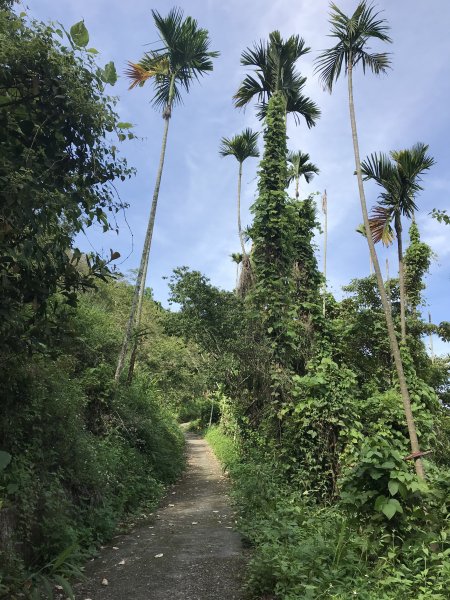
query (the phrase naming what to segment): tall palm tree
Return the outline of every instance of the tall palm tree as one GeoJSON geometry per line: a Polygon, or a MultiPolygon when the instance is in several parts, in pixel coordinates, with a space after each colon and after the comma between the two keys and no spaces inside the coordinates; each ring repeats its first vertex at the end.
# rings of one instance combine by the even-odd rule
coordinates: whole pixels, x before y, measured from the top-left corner
{"type": "Polygon", "coordinates": [[[243,259],[243,254],[239,253],[233,253],[229,256],[231,256],[232,260],[236,265],[236,293],[238,289],[239,279],[239,265],[242,263],[243,259]]]}
{"type": "Polygon", "coordinates": [[[400,309],[401,333],[402,341],[406,343],[406,301],[407,291],[405,287],[405,278],[403,257],[402,216],[412,219],[417,208],[415,201],[416,194],[423,189],[420,184],[422,175],[431,168],[434,163],[434,158],[427,154],[428,146],[422,143],[417,143],[412,148],[398,151],[391,151],[389,156],[382,153],[374,153],[360,164],[364,180],[373,180],[384,190],[379,194],[380,202],[379,206],[375,207],[370,220],[373,239],[375,243],[383,239],[383,235],[390,229],[393,222],[397,240],[397,247],[399,270],[400,309]]]}
{"type": "Polygon", "coordinates": [[[115,380],[118,381],[123,368],[134,325],[139,326],[140,314],[137,310],[140,296],[144,293],[143,277],[148,263],[166,148],[169,124],[173,108],[182,98],[182,91],[190,92],[191,83],[213,69],[212,59],[218,56],[219,52],[209,51],[210,42],[207,30],[198,27],[197,21],[191,17],[183,18],[183,11],[173,7],[165,18],[152,9],[152,15],[160,37],[161,46],[144,54],[143,58],[137,63],[130,62],[126,74],[131,81],[130,89],[143,86],[149,79],[154,82],[153,106],[158,109],[162,109],[162,115],[165,122],[158,170],[154,190],[149,220],[139,269],[134,291],[131,309],[116,370],[115,380]]]}
{"type": "Polygon", "coordinates": [[[308,153],[290,151],[287,156],[288,166],[288,179],[287,184],[289,185],[295,180],[295,193],[297,200],[299,197],[299,181],[302,175],[308,184],[313,179],[314,175],[319,173],[319,168],[310,161],[310,157],[308,153]]]}
{"type": "Polygon", "coordinates": [[[259,152],[257,147],[258,133],[252,131],[249,127],[241,133],[236,135],[232,138],[222,138],[219,152],[222,157],[229,156],[234,156],[239,164],[237,199],[237,209],[238,231],[242,252],[243,261],[248,259],[246,252],[241,224],[241,191],[242,169],[243,162],[249,157],[259,157],[259,152]]]}
{"type": "Polygon", "coordinates": [[[255,67],[255,72],[246,76],[235,96],[235,106],[239,108],[245,107],[255,98],[257,99],[258,119],[263,120],[267,112],[267,104],[270,97],[278,91],[282,92],[286,102],[286,112],[293,114],[297,124],[302,116],[309,128],[313,127],[320,115],[320,110],[314,102],[303,94],[306,78],[301,76],[296,70],[295,66],[298,59],[310,52],[310,48],[306,47],[304,40],[297,35],[290,36],[287,40],[283,40],[279,31],[273,31],[269,36],[269,42],[261,41],[243,52],[241,56],[241,64],[244,66],[255,67]]]}
{"type": "Polygon", "coordinates": [[[360,201],[366,236],[377,280],[378,287],[385,316],[391,349],[397,372],[415,467],[418,477],[424,478],[425,476],[414,418],[412,413],[410,398],[405,376],[402,359],[379,263],[371,233],[362,173],[353,94],[353,69],[360,64],[364,72],[369,69],[376,74],[384,73],[390,66],[388,53],[369,53],[368,42],[373,39],[385,42],[392,42],[387,32],[389,28],[385,20],[380,18],[377,12],[364,0],[359,3],[351,18],[344,14],[335,4],[331,3],[330,21],[331,25],[331,37],[336,38],[336,45],[322,52],[317,59],[316,69],[325,88],[332,92],[333,84],[339,79],[343,66],[347,75],[349,108],[356,171],[360,201]]]}

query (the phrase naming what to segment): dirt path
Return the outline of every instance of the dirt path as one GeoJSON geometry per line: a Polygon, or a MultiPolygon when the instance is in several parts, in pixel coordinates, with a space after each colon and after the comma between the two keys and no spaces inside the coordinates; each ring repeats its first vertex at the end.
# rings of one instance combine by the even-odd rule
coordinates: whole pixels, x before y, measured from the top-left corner
{"type": "Polygon", "coordinates": [[[153,520],[140,526],[128,534],[117,538],[92,562],[86,567],[87,581],[76,588],[76,600],[237,600],[241,598],[241,575],[244,561],[239,533],[235,531],[234,516],[228,496],[228,483],[223,476],[218,462],[205,440],[192,434],[187,434],[188,466],[185,475],[169,492],[164,505],[156,512],[153,520]],[[108,585],[101,585],[106,578],[108,585]]]}

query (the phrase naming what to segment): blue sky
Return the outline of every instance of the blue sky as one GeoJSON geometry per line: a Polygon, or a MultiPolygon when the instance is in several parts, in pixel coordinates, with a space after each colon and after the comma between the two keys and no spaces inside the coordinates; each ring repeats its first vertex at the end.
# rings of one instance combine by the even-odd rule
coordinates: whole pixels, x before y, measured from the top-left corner
{"type": "MultiPolygon", "coordinates": [[[[322,109],[322,117],[314,129],[288,121],[289,148],[308,152],[322,172],[308,185],[302,183],[303,194],[327,189],[329,214],[328,277],[330,289],[340,298],[342,285],[368,273],[369,263],[366,241],[354,231],[361,220],[354,169],[345,80],[339,81],[332,96],[322,90],[313,72],[313,61],[319,51],[329,46],[327,0],[248,0],[244,3],[237,0],[179,0],[178,5],[211,33],[212,49],[222,52],[214,65],[214,71],[194,86],[182,105],[173,110],[147,283],[157,299],[166,304],[168,283],[162,278],[183,264],[203,272],[215,285],[232,290],[235,279],[235,267],[228,255],[239,250],[236,223],[236,160],[218,156],[220,137],[231,136],[248,126],[261,129],[251,106],[244,112],[233,109],[232,97],[245,73],[239,62],[241,51],[278,28],[284,37],[299,33],[313,51],[298,62],[299,70],[308,77],[306,92],[322,109]]],[[[423,238],[437,254],[428,277],[426,297],[434,321],[449,320],[450,230],[427,215],[434,208],[449,208],[450,186],[450,112],[446,108],[450,94],[448,59],[450,55],[450,3],[446,0],[435,0],[431,3],[381,0],[376,4],[389,22],[394,43],[387,48],[392,54],[392,70],[382,77],[356,75],[355,98],[362,156],[378,151],[406,148],[419,141],[427,143],[437,163],[424,180],[425,191],[420,194],[418,222],[423,238]]],[[[60,20],[66,27],[83,18],[90,34],[90,44],[100,50],[100,62],[114,61],[121,76],[113,91],[119,98],[118,111],[122,120],[132,122],[141,140],[122,143],[122,152],[137,170],[136,178],[119,186],[120,197],[131,205],[126,215],[134,237],[121,219],[119,236],[90,230],[80,243],[83,249],[118,250],[127,259],[120,267],[124,272],[137,266],[142,247],[160,149],[163,122],[160,115],[150,106],[151,88],[129,91],[123,72],[128,60],[138,60],[150,42],[158,41],[150,12],[152,8],[164,14],[175,4],[162,0],[147,1],[87,0],[64,2],[53,0],[29,0],[28,13],[43,20],[60,20]]],[[[255,198],[257,160],[251,159],[244,165],[242,223],[250,224],[249,207],[255,198]]],[[[391,276],[396,272],[395,248],[380,252],[382,265],[389,256],[391,276]]],[[[353,12],[357,0],[341,0],[338,4],[345,13],[353,12]]],[[[377,188],[367,185],[366,194],[370,205],[376,202],[377,188]]],[[[435,350],[448,353],[450,346],[434,339],[435,350]]]]}

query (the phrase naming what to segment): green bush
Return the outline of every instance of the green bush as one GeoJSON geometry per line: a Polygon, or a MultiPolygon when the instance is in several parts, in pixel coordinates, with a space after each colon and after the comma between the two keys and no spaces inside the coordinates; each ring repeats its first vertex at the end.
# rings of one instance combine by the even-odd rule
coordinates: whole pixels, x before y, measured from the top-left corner
{"type": "Polygon", "coordinates": [[[0,589],[9,594],[30,579],[38,586],[45,586],[46,576],[62,574],[60,566],[55,570],[55,559],[71,547],[64,569],[73,568],[100,543],[112,535],[118,525],[128,514],[139,511],[143,506],[156,506],[165,486],[177,479],[184,466],[184,438],[169,407],[165,406],[163,396],[146,368],[138,368],[132,386],[113,386],[114,365],[120,341],[121,313],[118,321],[100,309],[127,290],[124,285],[111,283],[95,293],[90,292],[80,298],[80,307],[67,312],[60,336],[50,354],[22,356],[10,370],[0,375],[4,395],[0,426],[0,443],[12,459],[0,473],[0,510],[7,510],[13,520],[14,536],[8,547],[0,547],[1,557],[0,589]],[[33,576],[36,565],[45,570],[33,576]]]}
{"type": "Polygon", "coordinates": [[[445,530],[438,531],[430,537],[429,531],[405,530],[401,536],[396,532],[371,522],[365,523],[354,518],[346,506],[317,504],[314,495],[299,489],[284,479],[282,470],[253,444],[249,447],[224,434],[219,425],[208,430],[206,437],[224,466],[230,471],[233,483],[233,496],[240,513],[240,529],[252,549],[247,575],[247,588],[251,598],[274,597],[280,600],[316,599],[321,598],[344,600],[354,597],[366,600],[412,600],[416,598],[442,600],[447,598],[450,563],[448,559],[450,551],[445,530]]]}

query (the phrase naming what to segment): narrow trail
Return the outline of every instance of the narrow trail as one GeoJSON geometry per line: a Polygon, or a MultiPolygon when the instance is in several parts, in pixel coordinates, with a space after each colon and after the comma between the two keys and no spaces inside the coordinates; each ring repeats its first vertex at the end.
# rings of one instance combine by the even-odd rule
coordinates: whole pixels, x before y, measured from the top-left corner
{"type": "Polygon", "coordinates": [[[235,519],[228,495],[228,483],[222,474],[220,466],[206,441],[198,436],[187,433],[188,466],[183,478],[170,490],[163,506],[156,511],[153,520],[141,525],[128,534],[114,538],[110,545],[102,550],[99,556],[86,567],[87,581],[77,586],[75,591],[77,600],[238,600],[242,598],[241,581],[244,559],[240,537],[235,530],[235,519]],[[101,583],[107,579],[107,586],[101,583]]]}

